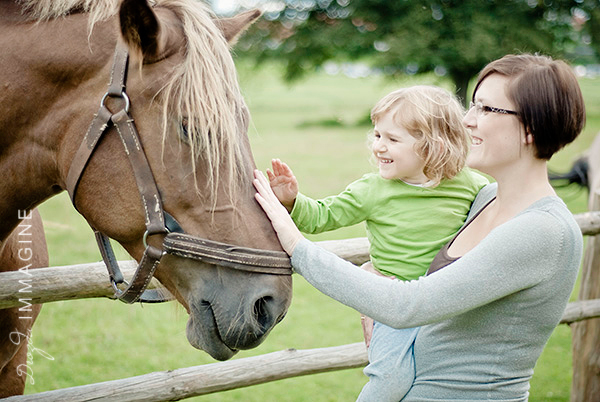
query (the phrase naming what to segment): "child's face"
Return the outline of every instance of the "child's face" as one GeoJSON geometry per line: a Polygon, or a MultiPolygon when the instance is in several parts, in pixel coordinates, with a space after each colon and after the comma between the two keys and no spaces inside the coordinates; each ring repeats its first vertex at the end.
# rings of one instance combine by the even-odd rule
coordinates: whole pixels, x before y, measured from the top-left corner
{"type": "Polygon", "coordinates": [[[381,117],[374,127],[374,139],[372,147],[372,151],[376,159],[381,177],[388,179],[398,179],[411,184],[421,184],[426,183],[429,179],[423,174],[424,162],[421,157],[416,154],[414,150],[414,145],[417,140],[412,136],[408,132],[405,128],[396,124],[393,118],[393,113],[388,112],[381,117]]]}

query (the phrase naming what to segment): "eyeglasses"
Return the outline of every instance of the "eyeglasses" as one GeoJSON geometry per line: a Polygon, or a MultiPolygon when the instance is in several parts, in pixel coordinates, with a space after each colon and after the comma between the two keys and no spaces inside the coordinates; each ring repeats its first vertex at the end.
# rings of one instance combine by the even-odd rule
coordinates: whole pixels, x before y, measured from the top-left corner
{"type": "Polygon", "coordinates": [[[504,109],[488,106],[480,102],[470,102],[469,109],[470,110],[474,108],[478,117],[489,113],[493,113],[511,115],[517,115],[519,114],[515,111],[504,109]]]}

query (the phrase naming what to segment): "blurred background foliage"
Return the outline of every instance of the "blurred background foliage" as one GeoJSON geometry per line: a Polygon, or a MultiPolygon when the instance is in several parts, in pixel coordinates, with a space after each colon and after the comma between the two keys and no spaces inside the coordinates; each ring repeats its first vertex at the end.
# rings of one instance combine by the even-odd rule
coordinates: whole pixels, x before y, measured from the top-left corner
{"type": "Polygon", "coordinates": [[[238,55],[260,65],[268,60],[283,64],[285,80],[295,81],[331,62],[363,62],[376,71],[386,76],[411,75],[430,72],[447,77],[453,82],[458,96],[465,101],[469,82],[486,63],[509,53],[538,52],[582,64],[597,63],[600,52],[600,0],[399,0],[395,1],[379,0],[240,0],[229,8],[228,13],[234,13],[244,9],[257,8],[263,10],[264,16],[248,30],[235,48],[238,55]]]}

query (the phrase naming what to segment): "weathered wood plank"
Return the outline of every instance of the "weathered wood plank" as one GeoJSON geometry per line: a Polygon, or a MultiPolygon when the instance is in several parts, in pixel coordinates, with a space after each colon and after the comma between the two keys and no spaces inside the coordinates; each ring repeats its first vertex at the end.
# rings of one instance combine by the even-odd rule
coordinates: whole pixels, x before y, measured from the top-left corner
{"type": "Polygon", "coordinates": [[[351,262],[357,265],[361,265],[370,260],[369,251],[369,243],[366,237],[359,238],[355,238],[340,240],[333,240],[316,242],[318,245],[346,260],[351,262]]]}
{"type": "Polygon", "coordinates": [[[590,212],[582,213],[574,215],[575,219],[580,227],[583,235],[591,236],[600,234],[600,211],[592,211],[590,212]]]}
{"type": "Polygon", "coordinates": [[[259,384],[277,380],[299,376],[364,366],[367,362],[366,347],[363,342],[333,347],[303,350],[290,349],[258,356],[168,371],[157,372],[129,378],[22,396],[12,397],[3,400],[9,402],[39,401],[50,402],[103,401],[112,402],[117,400],[121,402],[144,402],[176,400],[259,384]]]}
{"type": "Polygon", "coordinates": [[[595,299],[591,300],[585,300],[568,303],[568,304],[564,312],[560,323],[569,325],[573,323],[592,318],[596,318],[600,317],[600,299],[595,299]]]}
{"type": "MultiPolygon", "coordinates": [[[[0,273],[0,309],[25,306],[29,303],[33,304],[75,299],[112,296],[113,292],[104,263],[103,262],[56,267],[32,269],[26,272],[16,271],[0,273]]],[[[318,242],[321,246],[354,263],[359,265],[369,260],[368,243],[367,238],[356,238],[354,239],[318,242]]],[[[133,276],[136,266],[135,261],[123,261],[119,262],[125,278],[129,278],[133,276]]],[[[157,281],[153,280],[149,288],[155,288],[160,286],[157,281]]]]}
{"type": "MultiPolygon", "coordinates": [[[[29,303],[33,304],[64,300],[98,297],[110,297],[114,294],[104,263],[91,263],[67,266],[31,269],[26,272],[18,271],[0,273],[0,308],[20,307],[29,303]]],[[[126,278],[131,277],[136,269],[135,261],[121,261],[120,265],[126,278]]],[[[153,280],[149,287],[154,289],[157,285],[157,281],[153,280]]]]}

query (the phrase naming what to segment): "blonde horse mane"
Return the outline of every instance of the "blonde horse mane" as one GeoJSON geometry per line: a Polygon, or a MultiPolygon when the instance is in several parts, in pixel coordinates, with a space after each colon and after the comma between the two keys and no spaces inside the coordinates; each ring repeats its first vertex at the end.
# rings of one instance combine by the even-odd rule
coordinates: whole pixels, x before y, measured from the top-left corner
{"type": "MultiPolygon", "coordinates": [[[[161,91],[160,96],[163,106],[163,141],[166,141],[168,128],[173,126],[174,118],[177,124],[187,120],[188,143],[191,149],[195,175],[197,161],[201,159],[207,164],[207,174],[212,203],[215,208],[219,180],[224,177],[230,185],[227,191],[229,198],[235,194],[242,167],[242,155],[237,135],[245,118],[245,105],[239,89],[236,72],[227,42],[213,21],[214,15],[204,3],[193,0],[156,0],[151,4],[170,9],[178,15],[182,23],[187,42],[184,61],[170,73],[170,78],[161,91]]],[[[88,13],[90,33],[95,23],[108,19],[118,12],[120,0],[19,0],[30,17],[37,20],[45,20],[63,17],[76,10],[88,13]]]]}

